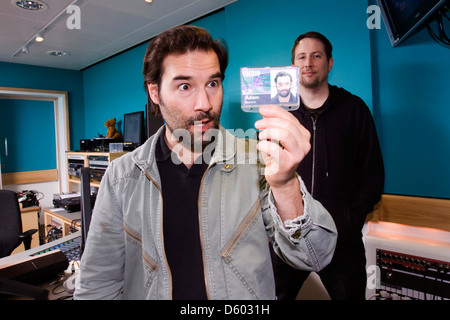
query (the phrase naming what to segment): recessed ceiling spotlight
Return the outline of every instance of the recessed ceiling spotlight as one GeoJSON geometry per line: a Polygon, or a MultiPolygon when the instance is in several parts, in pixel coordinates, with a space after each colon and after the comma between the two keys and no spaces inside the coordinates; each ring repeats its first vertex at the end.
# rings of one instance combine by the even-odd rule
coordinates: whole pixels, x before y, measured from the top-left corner
{"type": "Polygon", "coordinates": [[[35,11],[44,10],[48,8],[48,5],[45,3],[41,1],[36,1],[26,0],[24,1],[12,0],[12,3],[19,7],[20,8],[32,11],[35,11]]]}
{"type": "Polygon", "coordinates": [[[145,0],[146,3],[152,3],[152,0],[145,0]]]}
{"type": "Polygon", "coordinates": [[[51,50],[53,51],[49,51],[46,53],[52,56],[58,57],[69,56],[70,54],[66,52],[55,50],[51,50]]]}
{"type": "Polygon", "coordinates": [[[35,38],[35,41],[38,42],[43,42],[44,40],[43,34],[42,33],[38,33],[35,38]]]}

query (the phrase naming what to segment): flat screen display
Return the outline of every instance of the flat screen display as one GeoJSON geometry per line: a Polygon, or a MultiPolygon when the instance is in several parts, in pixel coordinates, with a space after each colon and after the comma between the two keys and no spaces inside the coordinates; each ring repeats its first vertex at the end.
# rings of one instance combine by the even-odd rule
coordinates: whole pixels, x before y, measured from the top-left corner
{"type": "Polygon", "coordinates": [[[144,141],[144,111],[140,111],[131,113],[124,114],[124,143],[130,143],[137,146],[142,144],[144,141]]]}
{"type": "Polygon", "coordinates": [[[442,5],[447,1],[445,0],[376,0],[381,10],[390,40],[393,46],[397,45],[407,38],[415,31],[442,5]]]}

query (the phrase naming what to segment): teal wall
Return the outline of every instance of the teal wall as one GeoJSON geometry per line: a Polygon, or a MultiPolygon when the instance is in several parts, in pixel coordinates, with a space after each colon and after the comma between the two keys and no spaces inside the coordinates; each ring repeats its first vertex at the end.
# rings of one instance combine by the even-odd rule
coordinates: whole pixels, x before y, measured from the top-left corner
{"type": "Polygon", "coordinates": [[[145,110],[146,98],[143,82],[142,69],[142,65],[143,59],[147,45],[141,45],[120,55],[114,57],[99,64],[93,66],[83,71],[84,87],[84,101],[85,113],[84,117],[85,129],[85,134],[84,138],[92,138],[101,135],[106,136],[107,129],[103,124],[109,119],[116,118],[116,126],[123,134],[123,114],[126,113],[145,110]]]}
{"type": "MultiPolygon", "coordinates": [[[[344,88],[361,97],[367,104],[373,113],[381,143],[386,169],[386,193],[450,198],[450,127],[445,123],[450,117],[450,110],[446,91],[449,86],[450,62],[450,51],[433,42],[424,30],[398,47],[392,49],[383,24],[381,29],[369,30],[366,26],[368,1],[354,0],[336,0],[298,1],[280,0],[275,3],[267,0],[239,0],[220,11],[192,23],[210,30],[214,38],[224,38],[228,44],[230,61],[224,85],[225,94],[222,118],[222,124],[228,129],[251,128],[258,115],[244,113],[240,110],[239,71],[241,67],[289,65],[292,45],[298,34],[313,30],[324,33],[333,44],[334,67],[330,77],[330,83],[344,88]]],[[[10,74],[19,87],[40,87],[44,86],[48,89],[69,91],[72,148],[76,149],[80,144],[73,139],[88,138],[107,133],[103,123],[114,116],[119,121],[118,126],[122,131],[123,113],[144,110],[146,102],[142,74],[142,62],[147,44],[143,44],[79,72],[59,70],[53,71],[53,81],[46,75],[46,81],[38,81],[45,75],[34,67],[0,63],[0,86],[10,86],[10,74]],[[4,65],[11,70],[4,71],[4,65]]]]}
{"type": "MultiPolygon", "coordinates": [[[[0,87],[7,87],[48,90],[64,91],[68,92],[69,116],[70,141],[72,149],[79,148],[79,140],[85,137],[84,115],[83,80],[83,75],[81,71],[76,71],[19,64],[0,62],[0,87]]],[[[36,128],[36,119],[29,117],[24,117],[13,120],[29,124],[30,128],[36,128]]],[[[3,112],[0,117],[8,117],[3,112]]]]}
{"type": "MultiPolygon", "coordinates": [[[[371,41],[373,76],[374,115],[381,141],[386,170],[386,181],[385,192],[389,193],[435,197],[450,198],[450,104],[449,99],[450,77],[450,49],[442,47],[433,41],[426,30],[422,30],[394,49],[391,45],[383,23],[381,30],[371,30],[371,41]]],[[[450,35],[450,23],[446,23],[446,31],[450,35]]]]}

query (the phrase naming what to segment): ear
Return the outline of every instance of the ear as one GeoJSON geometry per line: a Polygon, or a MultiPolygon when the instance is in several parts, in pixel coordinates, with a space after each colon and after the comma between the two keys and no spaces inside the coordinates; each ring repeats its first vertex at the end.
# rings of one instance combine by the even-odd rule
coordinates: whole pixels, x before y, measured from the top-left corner
{"type": "Polygon", "coordinates": [[[329,61],[329,68],[328,66],[329,73],[332,69],[334,61],[332,56],[329,61]]]}
{"type": "Polygon", "coordinates": [[[149,94],[150,97],[153,102],[154,103],[159,105],[159,98],[158,89],[158,85],[154,83],[147,83],[147,86],[149,94]]]}

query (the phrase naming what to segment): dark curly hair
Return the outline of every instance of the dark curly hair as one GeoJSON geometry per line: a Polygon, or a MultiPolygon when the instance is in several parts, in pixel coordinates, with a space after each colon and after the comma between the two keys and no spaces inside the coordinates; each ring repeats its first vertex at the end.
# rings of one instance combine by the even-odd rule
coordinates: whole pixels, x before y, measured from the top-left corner
{"type": "MultiPolygon", "coordinates": [[[[183,54],[187,52],[196,50],[207,51],[213,50],[217,55],[219,62],[222,80],[225,78],[225,73],[228,63],[228,53],[225,42],[220,40],[213,40],[209,32],[202,28],[190,25],[183,25],[165,31],[152,40],[147,48],[143,64],[144,87],[148,96],[147,83],[156,83],[160,88],[161,79],[163,72],[163,62],[166,57],[171,54],[183,54]]],[[[151,106],[151,114],[155,116],[160,114],[159,105],[155,104],[149,99],[151,106]]]]}

